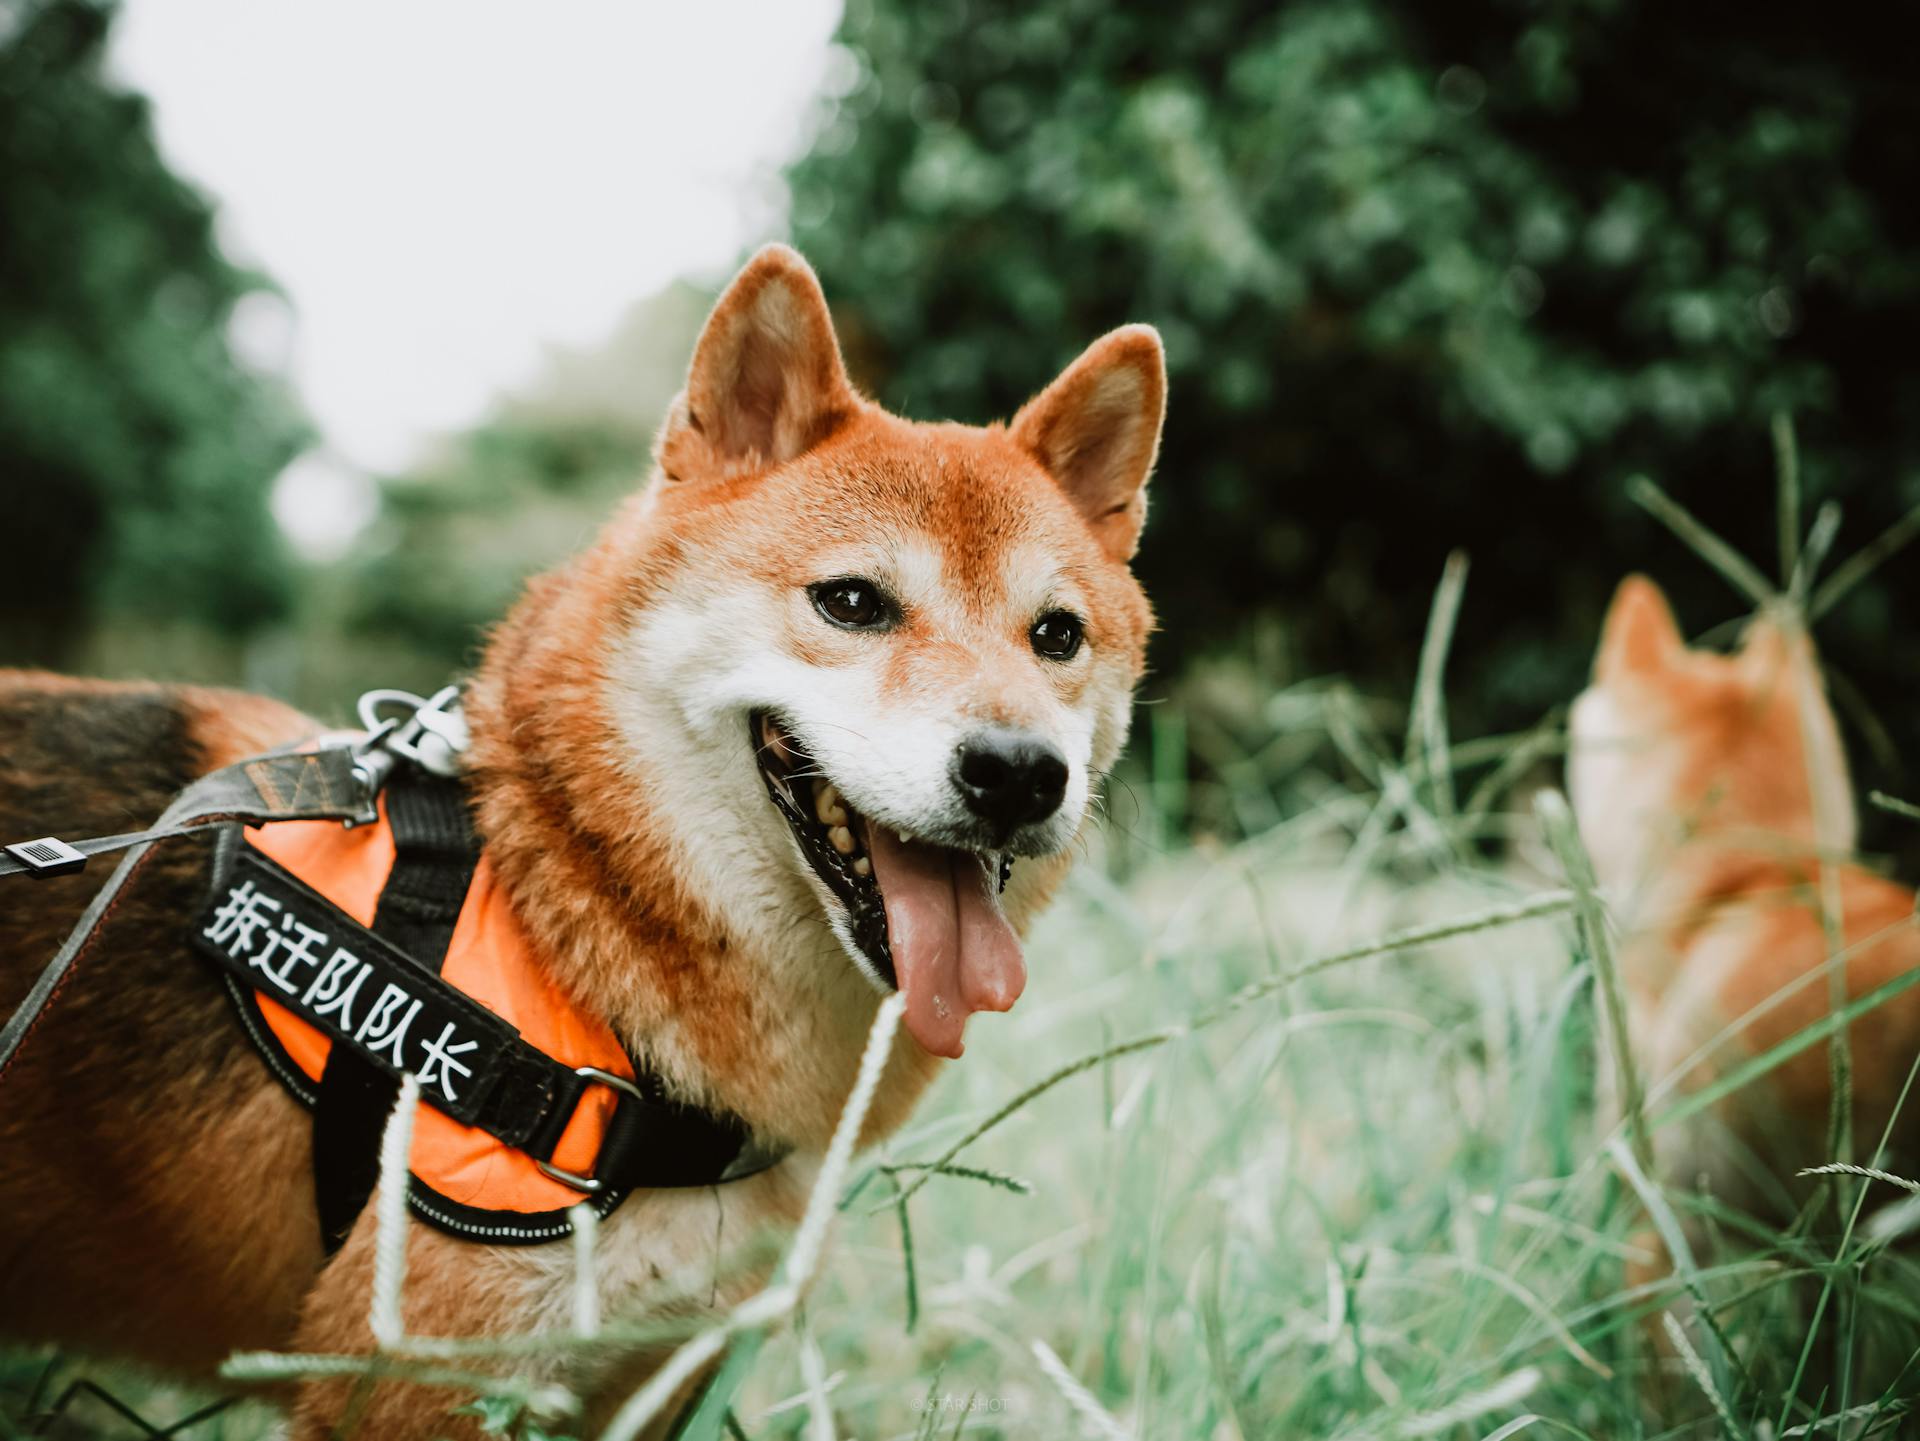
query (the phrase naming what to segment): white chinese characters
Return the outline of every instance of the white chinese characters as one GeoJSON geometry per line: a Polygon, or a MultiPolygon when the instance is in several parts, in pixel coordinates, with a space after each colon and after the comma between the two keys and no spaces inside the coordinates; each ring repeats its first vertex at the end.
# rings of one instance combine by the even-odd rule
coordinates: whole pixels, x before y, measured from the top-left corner
{"type": "Polygon", "coordinates": [[[458,1102],[454,1079],[472,1077],[472,1067],[456,1058],[478,1050],[478,1039],[458,1039],[456,1021],[445,1021],[437,1038],[429,1039],[430,1025],[415,1034],[412,1028],[425,1003],[398,981],[377,974],[375,965],[334,942],[326,932],[304,922],[284,903],[248,880],[232,885],[201,934],[230,959],[245,961],[250,971],[259,971],[263,986],[295,1000],[296,1013],[325,1024],[400,1071],[417,1073],[423,1088],[437,1086],[445,1101],[458,1102]]]}

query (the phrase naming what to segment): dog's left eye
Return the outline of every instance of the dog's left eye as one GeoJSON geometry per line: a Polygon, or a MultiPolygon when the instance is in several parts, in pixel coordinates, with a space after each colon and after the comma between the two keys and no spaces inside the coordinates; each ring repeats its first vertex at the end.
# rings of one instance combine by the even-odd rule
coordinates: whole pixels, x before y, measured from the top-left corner
{"type": "Polygon", "coordinates": [[[809,593],[816,608],[830,622],[846,628],[867,629],[882,626],[891,619],[891,609],[884,594],[873,583],[857,578],[843,578],[817,583],[809,587],[809,593]]]}
{"type": "Polygon", "coordinates": [[[1080,647],[1083,636],[1083,624],[1080,618],[1067,611],[1061,610],[1045,614],[1034,624],[1029,634],[1030,642],[1037,655],[1060,661],[1071,659],[1080,647]]]}

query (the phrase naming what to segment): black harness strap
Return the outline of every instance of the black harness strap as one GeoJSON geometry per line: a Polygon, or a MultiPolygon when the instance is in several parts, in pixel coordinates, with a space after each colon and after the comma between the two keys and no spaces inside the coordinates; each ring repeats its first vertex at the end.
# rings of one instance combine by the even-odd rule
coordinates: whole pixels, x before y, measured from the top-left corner
{"type": "MultiPolygon", "coordinates": [[[[441,968],[478,859],[478,847],[461,787],[456,780],[435,776],[411,764],[401,764],[385,786],[388,823],[395,845],[395,860],[379,900],[371,931],[437,974],[441,968]]],[[[321,1078],[314,1107],[313,1138],[315,1189],[323,1240],[330,1252],[343,1243],[377,1185],[380,1138],[398,1097],[398,1080],[351,1046],[335,1044],[321,1078]]]]}

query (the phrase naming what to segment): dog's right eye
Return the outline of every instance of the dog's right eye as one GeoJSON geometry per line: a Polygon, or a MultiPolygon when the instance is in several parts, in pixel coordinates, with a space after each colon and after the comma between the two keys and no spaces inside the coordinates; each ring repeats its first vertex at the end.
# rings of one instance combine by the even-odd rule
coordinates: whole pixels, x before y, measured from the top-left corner
{"type": "Polygon", "coordinates": [[[884,594],[873,583],[857,578],[844,578],[816,583],[808,589],[817,611],[831,623],[848,629],[869,629],[886,625],[892,618],[891,608],[884,594]]]}

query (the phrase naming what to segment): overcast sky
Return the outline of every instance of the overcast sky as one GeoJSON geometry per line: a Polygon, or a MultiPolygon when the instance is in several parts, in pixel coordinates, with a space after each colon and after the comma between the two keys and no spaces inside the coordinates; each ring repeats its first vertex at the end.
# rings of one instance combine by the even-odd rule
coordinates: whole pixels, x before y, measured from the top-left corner
{"type": "Polygon", "coordinates": [[[160,147],[171,165],[214,196],[228,253],[268,271],[292,298],[292,321],[270,304],[240,314],[236,339],[268,362],[284,358],[337,463],[374,471],[399,469],[428,437],[476,420],[492,396],[532,375],[546,343],[584,344],[604,335],[625,306],[682,273],[717,273],[746,245],[779,231],[784,212],[773,172],[802,144],[811,101],[832,72],[830,39],[840,0],[708,0],[671,4],[645,0],[335,0],[301,4],[238,0],[130,0],[119,19],[112,63],[122,80],[153,98],[160,147]]]}

